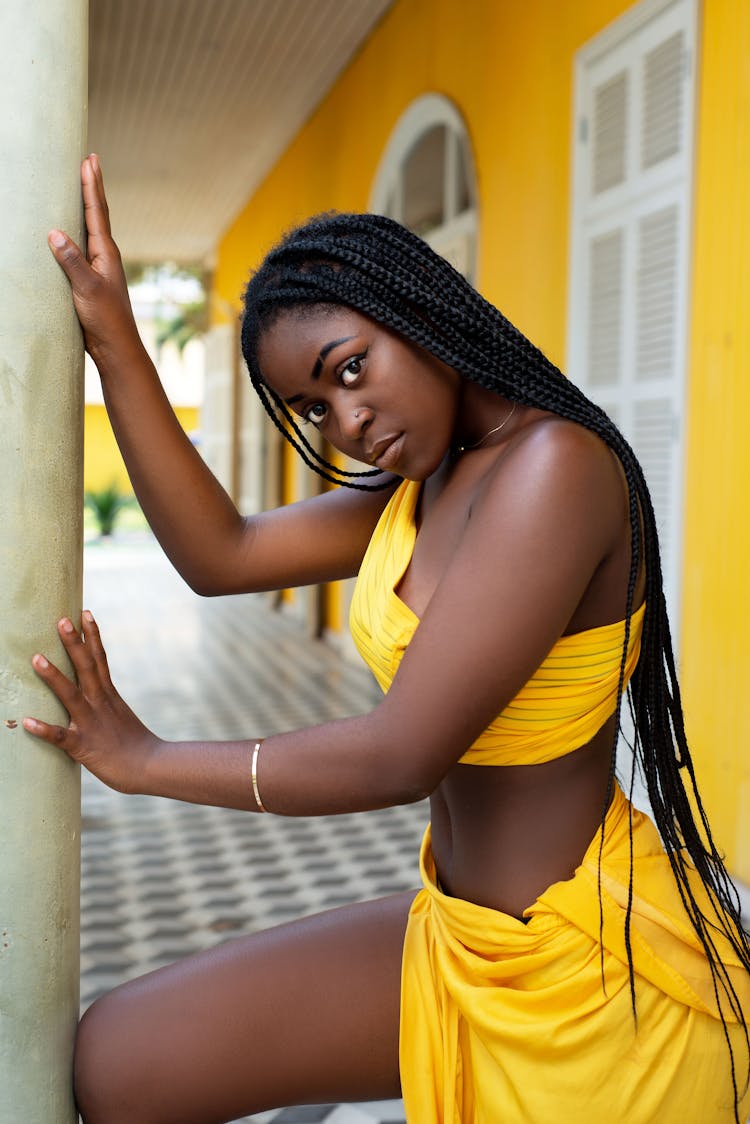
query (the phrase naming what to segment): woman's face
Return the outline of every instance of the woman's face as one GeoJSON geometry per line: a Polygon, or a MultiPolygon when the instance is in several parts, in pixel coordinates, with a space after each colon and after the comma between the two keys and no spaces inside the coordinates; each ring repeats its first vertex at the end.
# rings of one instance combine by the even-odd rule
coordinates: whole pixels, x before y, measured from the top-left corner
{"type": "Polygon", "coordinates": [[[323,307],[318,311],[284,313],[261,337],[258,356],[264,380],[303,420],[315,426],[330,443],[345,455],[410,479],[424,480],[436,470],[449,448],[456,421],[461,380],[452,368],[360,313],[338,306],[323,307]]]}

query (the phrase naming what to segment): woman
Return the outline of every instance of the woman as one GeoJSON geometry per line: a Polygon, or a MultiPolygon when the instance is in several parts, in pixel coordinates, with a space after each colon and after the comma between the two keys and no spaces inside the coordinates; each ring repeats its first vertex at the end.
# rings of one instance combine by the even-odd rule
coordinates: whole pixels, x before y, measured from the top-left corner
{"type": "Polygon", "coordinates": [[[78,675],[77,687],[38,654],[33,666],[71,714],[68,728],[29,719],[24,725],[118,789],[286,815],[336,814],[431,798],[432,821],[422,845],[423,890],[335,911],[234,942],[121,987],[91,1007],[82,1021],[76,1054],[76,1093],[85,1122],[214,1122],[288,1103],[404,1096],[409,1122],[534,1122],[553,1119],[652,1121],[739,1121],[747,1111],[749,950],[728,880],[695,794],[665,613],[653,512],[638,463],[616,428],[517,331],[420,240],[389,220],[368,216],[325,216],[294,232],[268,256],[244,295],[243,350],[254,384],[275,422],[322,475],[356,485],[244,521],[183,436],[137,336],[109,223],[99,163],[93,156],[82,165],[89,260],[59,231],[50,235],[53,251],[69,278],[88,348],[100,369],[110,416],[143,509],[170,558],[195,590],[208,594],[276,588],[359,575],[351,616],[356,641],[387,693],[372,713],[290,733],[229,743],[169,743],[145,729],[115,692],[94,620],[61,621],[60,633],[78,675]],[[615,780],[614,751],[621,695],[631,680],[636,740],[659,831],[629,804],[615,780]],[[371,473],[343,473],[317,456],[298,422],[312,423],[343,454],[374,465],[371,473]]]}

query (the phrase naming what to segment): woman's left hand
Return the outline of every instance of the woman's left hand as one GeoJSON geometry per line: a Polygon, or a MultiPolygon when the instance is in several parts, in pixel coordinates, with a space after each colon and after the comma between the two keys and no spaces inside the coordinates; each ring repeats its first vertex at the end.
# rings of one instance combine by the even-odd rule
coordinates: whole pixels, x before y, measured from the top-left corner
{"type": "Polygon", "coordinates": [[[122,699],[112,683],[98,628],[91,614],[84,611],[80,634],[66,617],[58,623],[58,632],[75,671],[78,683],[74,683],[42,655],[36,654],[31,662],[35,671],[57,697],[67,711],[70,719],[68,727],[49,724],[34,718],[24,718],[24,728],[33,735],[64,750],[72,760],[83,765],[110,787],[125,792],[137,791],[147,762],[160,740],[137,717],[122,699]]]}

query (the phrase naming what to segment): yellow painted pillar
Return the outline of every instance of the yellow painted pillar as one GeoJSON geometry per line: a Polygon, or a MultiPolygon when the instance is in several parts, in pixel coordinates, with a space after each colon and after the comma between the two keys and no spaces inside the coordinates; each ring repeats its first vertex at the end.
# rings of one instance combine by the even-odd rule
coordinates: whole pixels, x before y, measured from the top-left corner
{"type": "Polygon", "coordinates": [[[85,146],[88,30],[87,0],[1,0],[0,37],[3,58],[0,82],[0,461],[0,1119],[3,1124],[71,1124],[76,1120],[71,1087],[71,1056],[78,1011],[80,772],[60,753],[24,733],[21,719],[30,713],[60,723],[65,715],[30,669],[30,657],[41,650],[65,666],[54,626],[61,614],[79,616],[82,578],[82,481],[83,351],[67,282],[47,249],[46,234],[53,225],[80,236],[81,216],[78,166],[85,146]]]}

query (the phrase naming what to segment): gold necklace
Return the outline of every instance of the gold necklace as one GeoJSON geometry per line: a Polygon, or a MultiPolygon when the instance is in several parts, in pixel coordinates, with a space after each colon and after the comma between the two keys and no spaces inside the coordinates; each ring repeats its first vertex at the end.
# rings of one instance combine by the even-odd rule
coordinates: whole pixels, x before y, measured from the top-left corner
{"type": "Polygon", "coordinates": [[[481,446],[489,437],[503,429],[513,416],[517,407],[517,402],[514,402],[509,412],[501,423],[487,432],[480,440],[472,444],[464,444],[456,446],[455,451],[456,455],[475,449],[481,446]]]}

